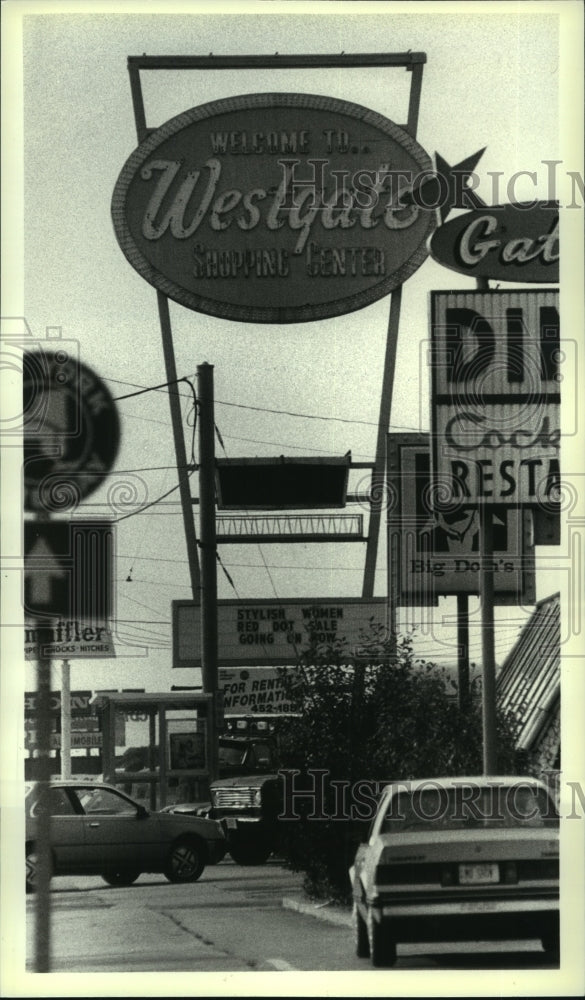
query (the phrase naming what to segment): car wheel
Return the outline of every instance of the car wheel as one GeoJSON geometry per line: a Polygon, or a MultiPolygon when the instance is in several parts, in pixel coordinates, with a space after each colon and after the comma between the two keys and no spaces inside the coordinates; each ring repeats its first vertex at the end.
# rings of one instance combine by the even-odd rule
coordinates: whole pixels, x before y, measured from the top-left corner
{"type": "Polygon", "coordinates": [[[388,924],[382,920],[378,922],[374,919],[372,907],[368,907],[367,929],[369,948],[372,964],[375,967],[390,967],[394,965],[397,957],[396,950],[396,944],[389,934],[388,924]]]}
{"type": "Polygon", "coordinates": [[[125,870],[120,871],[108,872],[104,872],[100,875],[106,883],[110,885],[119,887],[128,886],[134,883],[141,873],[139,871],[125,870]]]}
{"type": "Polygon", "coordinates": [[[261,844],[235,842],[229,845],[229,852],[235,863],[244,866],[262,865],[266,862],[271,853],[271,847],[261,844]]]}
{"type": "Polygon", "coordinates": [[[203,845],[195,838],[181,839],[174,843],[169,853],[164,873],[166,878],[172,883],[186,883],[198,880],[205,868],[205,855],[203,845]]]}
{"type": "Polygon", "coordinates": [[[352,917],[356,955],[359,958],[368,958],[370,955],[370,947],[369,943],[367,925],[360,912],[357,904],[354,900],[352,912],[352,917]]]}

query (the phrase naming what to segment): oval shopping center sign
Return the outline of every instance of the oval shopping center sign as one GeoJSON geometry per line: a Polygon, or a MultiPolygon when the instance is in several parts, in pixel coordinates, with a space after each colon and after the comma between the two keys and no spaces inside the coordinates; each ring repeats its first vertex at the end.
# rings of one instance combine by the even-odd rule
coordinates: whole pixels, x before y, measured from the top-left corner
{"type": "Polygon", "coordinates": [[[374,302],[404,282],[427,257],[426,241],[435,227],[435,209],[401,203],[400,197],[422,173],[432,172],[431,158],[405,130],[378,114],[359,105],[311,94],[265,93],[225,99],[190,109],[157,129],[132,153],[122,170],[112,199],[112,216],[117,239],[127,259],[145,279],[174,300],[191,309],[230,320],[275,323],[302,322],[348,313],[374,302]]]}

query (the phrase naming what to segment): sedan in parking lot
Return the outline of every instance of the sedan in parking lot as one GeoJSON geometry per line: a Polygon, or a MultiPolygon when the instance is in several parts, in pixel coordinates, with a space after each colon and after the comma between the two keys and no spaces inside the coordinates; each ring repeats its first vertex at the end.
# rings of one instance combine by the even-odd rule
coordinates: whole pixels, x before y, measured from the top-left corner
{"type": "MultiPolygon", "coordinates": [[[[52,782],[46,789],[46,808],[50,815],[51,875],[101,875],[108,884],[119,886],[131,885],[142,872],[161,872],[172,882],[194,882],[200,877],[206,865],[220,862],[226,853],[225,838],[219,824],[212,820],[193,816],[180,816],[148,810],[115,787],[99,782],[69,780],[52,782]]],[[[37,874],[37,855],[36,844],[39,808],[39,785],[29,784],[26,789],[26,892],[34,891],[37,874]]]]}
{"type": "Polygon", "coordinates": [[[389,783],[383,790],[367,843],[359,844],[350,874],[352,888],[355,943],[358,957],[370,957],[374,966],[390,966],[395,963],[397,942],[539,938],[545,950],[556,957],[559,947],[559,816],[545,785],[532,777],[463,777],[389,783]]]}

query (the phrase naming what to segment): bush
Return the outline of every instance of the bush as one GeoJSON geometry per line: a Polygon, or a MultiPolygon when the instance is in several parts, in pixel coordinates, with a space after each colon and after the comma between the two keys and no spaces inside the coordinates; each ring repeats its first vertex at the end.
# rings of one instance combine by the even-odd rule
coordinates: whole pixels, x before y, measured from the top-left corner
{"type": "MultiPolygon", "coordinates": [[[[284,778],[284,788],[290,793],[284,809],[287,819],[281,822],[281,855],[293,870],[305,872],[304,887],[309,896],[349,902],[350,892],[348,873],[358,843],[364,836],[376,809],[372,789],[390,781],[481,773],[483,768],[481,705],[472,700],[464,712],[459,708],[456,688],[442,668],[414,657],[411,635],[399,638],[394,649],[372,629],[370,663],[352,666],[342,646],[319,649],[311,640],[294,682],[301,715],[289,720],[281,735],[282,757],[295,762],[295,769],[284,778]],[[304,790],[309,793],[304,799],[299,793],[304,790]],[[363,789],[370,790],[365,800],[363,789]]],[[[498,772],[517,772],[519,761],[514,746],[515,718],[497,715],[498,772]]]]}

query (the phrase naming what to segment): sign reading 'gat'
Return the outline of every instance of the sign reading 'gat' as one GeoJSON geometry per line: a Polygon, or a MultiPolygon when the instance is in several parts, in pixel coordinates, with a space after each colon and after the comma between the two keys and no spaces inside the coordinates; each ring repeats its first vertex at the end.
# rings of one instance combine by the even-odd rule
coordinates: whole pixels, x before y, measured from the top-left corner
{"type": "Polygon", "coordinates": [[[431,292],[433,476],[437,500],[449,504],[475,505],[482,502],[512,506],[551,506],[557,501],[560,482],[560,341],[558,291],[431,292]]]}

